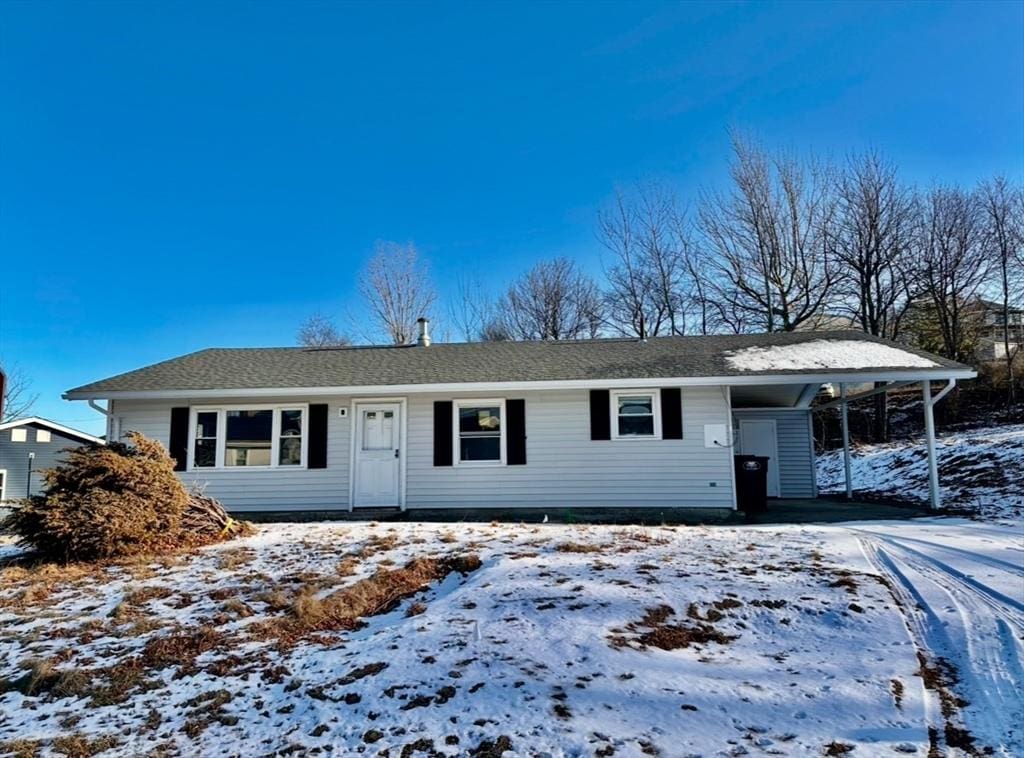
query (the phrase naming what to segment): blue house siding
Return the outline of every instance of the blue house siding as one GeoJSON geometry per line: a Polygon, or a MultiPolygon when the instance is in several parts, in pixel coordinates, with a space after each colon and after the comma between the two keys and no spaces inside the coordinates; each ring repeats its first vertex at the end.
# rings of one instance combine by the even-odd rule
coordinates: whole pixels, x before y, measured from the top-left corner
{"type": "Polygon", "coordinates": [[[40,491],[43,483],[42,470],[55,466],[63,457],[62,451],[67,448],[80,446],[87,443],[80,439],[63,433],[41,424],[31,422],[17,427],[0,430],[0,471],[4,471],[4,497],[8,500],[15,500],[40,491]],[[26,440],[22,442],[13,442],[12,435],[17,430],[25,430],[26,440]],[[37,438],[39,430],[50,431],[50,442],[40,442],[37,438]],[[31,483],[29,479],[29,453],[35,453],[34,458],[31,462],[31,483]]]}

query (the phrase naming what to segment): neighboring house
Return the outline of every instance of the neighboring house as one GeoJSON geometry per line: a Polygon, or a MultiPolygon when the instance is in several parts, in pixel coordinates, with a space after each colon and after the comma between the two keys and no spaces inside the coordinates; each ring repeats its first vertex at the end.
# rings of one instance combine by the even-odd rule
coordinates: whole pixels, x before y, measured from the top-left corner
{"type": "Polygon", "coordinates": [[[856,318],[848,314],[826,313],[821,313],[813,316],[796,327],[797,331],[829,331],[858,329],[859,328],[856,318]]]}
{"type": "Polygon", "coordinates": [[[797,499],[816,496],[810,404],[823,383],[940,380],[975,376],[970,368],[856,332],[838,332],[568,341],[431,344],[424,325],[418,344],[406,346],[323,348],[244,348],[204,350],[69,390],[67,399],[108,400],[108,439],[134,429],[167,445],[185,482],[199,484],[230,509],[288,511],[396,507],[406,509],[483,508],[736,507],[733,452],[769,455],[769,494],[797,499]]]}
{"type": "Polygon", "coordinates": [[[0,502],[20,499],[39,492],[43,482],[41,474],[42,470],[55,466],[60,460],[65,449],[93,443],[103,443],[102,439],[39,417],[29,417],[0,424],[0,502]]]}
{"type": "MultiPolygon", "coordinates": [[[[1011,306],[1005,315],[1002,304],[985,298],[975,297],[962,304],[960,313],[965,343],[964,349],[969,351],[975,361],[983,363],[999,362],[1006,363],[1006,345],[1004,341],[1004,321],[1008,322],[1009,349],[1011,354],[1020,355],[1024,352],[1024,308],[1011,306]]],[[[931,300],[926,297],[919,297],[909,304],[900,337],[900,341],[934,347],[941,345],[937,315],[931,300]]]]}
{"type": "Polygon", "coordinates": [[[1001,303],[979,298],[978,304],[981,310],[981,325],[976,352],[979,360],[990,362],[1005,362],[1007,355],[1007,342],[1004,338],[1004,324],[1008,324],[1009,351],[1011,355],[1018,356],[1024,353],[1024,308],[1010,307],[1005,314],[1001,303]]]}

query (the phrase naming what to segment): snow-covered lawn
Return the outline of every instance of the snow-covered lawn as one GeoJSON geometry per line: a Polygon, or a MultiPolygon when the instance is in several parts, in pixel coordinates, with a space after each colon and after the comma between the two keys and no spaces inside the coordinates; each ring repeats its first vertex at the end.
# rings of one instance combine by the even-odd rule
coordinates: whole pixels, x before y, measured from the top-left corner
{"type": "MultiPolygon", "coordinates": [[[[988,519],[1024,519],[1024,425],[1005,425],[944,434],[937,440],[938,467],[945,505],[968,510],[988,519]]],[[[927,452],[923,440],[854,446],[851,457],[852,479],[855,493],[924,501],[928,499],[927,452]]],[[[818,483],[821,493],[842,492],[844,488],[842,452],[838,450],[817,457],[818,483]]]]}
{"type": "Polygon", "coordinates": [[[8,567],[0,578],[0,705],[0,741],[9,749],[183,755],[269,755],[278,751],[421,755],[703,755],[784,754],[927,755],[931,745],[971,743],[1009,755],[1024,752],[1020,694],[1024,542],[1019,531],[950,519],[893,524],[771,527],[657,527],[449,524],[285,524],[264,526],[255,537],[176,558],[83,571],[30,572],[8,567]],[[483,565],[467,574],[454,573],[357,629],[332,629],[329,623],[306,635],[292,632],[311,594],[322,599],[381,570],[397,569],[413,557],[479,554],[483,565]]]}

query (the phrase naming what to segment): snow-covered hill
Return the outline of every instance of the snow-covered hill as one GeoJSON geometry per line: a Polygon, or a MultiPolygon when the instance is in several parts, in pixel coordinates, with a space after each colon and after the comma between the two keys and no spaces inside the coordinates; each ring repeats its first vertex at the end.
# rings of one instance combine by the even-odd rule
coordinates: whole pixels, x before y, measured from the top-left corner
{"type": "MultiPolygon", "coordinates": [[[[945,506],[968,509],[988,518],[1021,518],[1024,514],[1024,424],[981,428],[942,435],[938,441],[939,472],[945,506]]],[[[911,441],[856,446],[852,456],[853,489],[858,493],[908,500],[928,500],[926,449],[923,438],[911,441]]],[[[844,489],[842,451],[836,450],[818,457],[818,482],[821,493],[840,492],[844,489]]]]}

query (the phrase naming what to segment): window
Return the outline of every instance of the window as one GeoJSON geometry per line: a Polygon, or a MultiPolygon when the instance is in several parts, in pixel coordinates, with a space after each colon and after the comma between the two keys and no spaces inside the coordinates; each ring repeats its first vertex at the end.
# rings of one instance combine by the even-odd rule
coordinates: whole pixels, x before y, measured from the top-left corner
{"type": "Polygon", "coordinates": [[[304,432],[306,407],[234,406],[225,408],[197,408],[192,411],[192,444],[190,468],[268,468],[305,465],[306,439],[304,432]]]}
{"type": "Polygon", "coordinates": [[[504,411],[504,400],[469,400],[456,401],[454,405],[455,417],[458,433],[455,441],[457,446],[456,461],[461,464],[500,463],[504,462],[506,445],[503,421],[504,411]]]}
{"type": "Polygon", "coordinates": [[[11,430],[11,441],[20,443],[21,442],[27,442],[27,430],[24,428],[15,428],[11,430]]]}
{"type": "Polygon", "coordinates": [[[194,453],[193,467],[216,467],[217,447],[218,411],[205,411],[196,413],[194,453]]]}
{"type": "Polygon", "coordinates": [[[6,501],[6,486],[7,474],[6,470],[0,470],[0,502],[6,501]]]}
{"type": "Polygon", "coordinates": [[[301,465],[302,458],[301,454],[303,438],[302,419],[303,411],[296,409],[281,410],[279,441],[278,466],[296,466],[301,465]]]}
{"type": "Polygon", "coordinates": [[[36,432],[36,443],[47,443],[51,442],[51,433],[49,430],[37,429],[36,432]]]}
{"type": "Polygon", "coordinates": [[[658,391],[620,391],[611,393],[613,420],[612,435],[614,439],[660,439],[660,415],[658,406],[659,396],[658,391]]]}
{"type": "Polygon", "coordinates": [[[362,410],[362,433],[361,450],[368,451],[393,450],[395,446],[394,437],[394,412],[381,410],[362,410]]]}
{"type": "Polygon", "coordinates": [[[225,450],[224,465],[229,467],[248,466],[269,466],[271,462],[273,415],[273,410],[227,410],[226,415],[225,450]]]}

